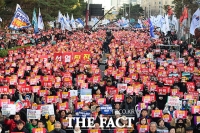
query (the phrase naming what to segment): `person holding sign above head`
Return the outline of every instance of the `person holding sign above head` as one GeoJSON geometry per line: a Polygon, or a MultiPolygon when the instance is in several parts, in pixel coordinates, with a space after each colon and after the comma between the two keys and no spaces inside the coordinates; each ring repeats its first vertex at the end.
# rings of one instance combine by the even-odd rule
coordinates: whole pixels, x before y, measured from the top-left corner
{"type": "Polygon", "coordinates": [[[54,126],[56,119],[55,120],[55,115],[51,115],[50,114],[49,119],[46,123],[46,125],[48,132],[52,132],[50,131],[54,130],[55,126],[54,126]]]}
{"type": "Polygon", "coordinates": [[[23,121],[21,120],[20,120],[16,122],[16,128],[13,129],[12,132],[18,132],[29,133],[29,131],[23,126],[25,126],[23,121]]]}

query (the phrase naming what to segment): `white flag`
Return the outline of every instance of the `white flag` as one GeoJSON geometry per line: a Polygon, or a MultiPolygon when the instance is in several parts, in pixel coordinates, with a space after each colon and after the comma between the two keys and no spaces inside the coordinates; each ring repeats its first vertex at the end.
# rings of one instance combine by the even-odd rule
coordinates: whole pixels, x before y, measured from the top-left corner
{"type": "Polygon", "coordinates": [[[44,29],[44,25],[42,17],[40,10],[40,7],[39,9],[38,22],[38,28],[42,30],[44,29]]]}
{"type": "Polygon", "coordinates": [[[71,24],[73,29],[76,29],[76,26],[75,21],[73,17],[73,13],[71,19],[71,24]]]}
{"type": "Polygon", "coordinates": [[[199,7],[197,10],[193,15],[191,24],[190,28],[190,32],[193,36],[194,34],[194,32],[196,28],[200,27],[200,12],[199,7]]]}
{"type": "Polygon", "coordinates": [[[58,15],[58,22],[61,23],[63,16],[61,12],[59,10],[58,15]]]}
{"type": "Polygon", "coordinates": [[[67,12],[67,17],[66,18],[67,22],[70,22],[70,18],[67,12]]]}
{"type": "Polygon", "coordinates": [[[18,3],[16,6],[16,12],[19,7],[21,10],[21,7],[18,3]]]}
{"type": "Polygon", "coordinates": [[[166,32],[170,31],[169,23],[169,19],[168,15],[165,15],[166,25],[166,32]]]}
{"type": "Polygon", "coordinates": [[[178,31],[178,26],[179,28],[178,24],[179,25],[178,21],[175,15],[173,15],[172,19],[172,23],[174,26],[176,31],[178,31]]]}
{"type": "Polygon", "coordinates": [[[65,15],[63,16],[65,25],[65,29],[69,31],[72,31],[71,27],[69,23],[69,21],[67,21],[67,19],[65,15]]]}

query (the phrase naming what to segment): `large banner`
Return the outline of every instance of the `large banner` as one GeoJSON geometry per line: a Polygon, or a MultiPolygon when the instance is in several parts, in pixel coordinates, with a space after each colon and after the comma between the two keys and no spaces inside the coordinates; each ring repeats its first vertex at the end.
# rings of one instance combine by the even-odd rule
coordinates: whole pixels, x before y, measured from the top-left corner
{"type": "Polygon", "coordinates": [[[31,23],[30,23],[28,15],[23,12],[22,9],[18,8],[15,13],[13,18],[9,27],[10,28],[14,30],[17,30],[30,27],[31,25],[31,23]]]}

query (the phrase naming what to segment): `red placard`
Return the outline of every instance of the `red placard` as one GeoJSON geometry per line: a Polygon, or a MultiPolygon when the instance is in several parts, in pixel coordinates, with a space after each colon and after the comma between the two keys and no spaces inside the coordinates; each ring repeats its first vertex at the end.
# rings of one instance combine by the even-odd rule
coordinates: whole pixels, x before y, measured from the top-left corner
{"type": "Polygon", "coordinates": [[[186,119],[187,113],[187,111],[180,110],[176,110],[175,113],[176,118],[179,118],[186,119]]]}
{"type": "Polygon", "coordinates": [[[56,101],[56,97],[54,96],[46,96],[46,103],[55,103],[56,101]]]}
{"type": "Polygon", "coordinates": [[[6,104],[10,104],[10,99],[0,99],[0,107],[2,107],[2,105],[6,104]]]}
{"type": "Polygon", "coordinates": [[[106,99],[104,98],[98,98],[97,100],[97,104],[100,105],[105,105],[106,103],[106,99]]]}
{"type": "Polygon", "coordinates": [[[52,86],[52,81],[43,81],[43,86],[49,88],[53,87],[52,86]]]}
{"type": "Polygon", "coordinates": [[[69,109],[69,106],[67,102],[65,103],[58,103],[57,105],[57,109],[60,110],[64,110],[69,109]]]}
{"type": "Polygon", "coordinates": [[[114,101],[117,102],[123,102],[124,98],[124,95],[114,95],[114,101]]]}
{"type": "Polygon", "coordinates": [[[99,83],[101,78],[100,76],[93,76],[92,80],[94,84],[95,83],[99,83]]]}
{"type": "Polygon", "coordinates": [[[70,94],[70,92],[60,92],[61,97],[62,99],[66,99],[69,98],[70,94]]]}
{"type": "Polygon", "coordinates": [[[149,131],[149,126],[147,125],[142,125],[138,124],[137,127],[138,132],[141,133],[145,133],[149,131]]]}
{"type": "Polygon", "coordinates": [[[23,92],[28,93],[32,92],[31,87],[31,86],[24,85],[26,86],[22,85],[18,85],[18,87],[17,87],[20,92],[23,93],[23,92]]]}
{"type": "Polygon", "coordinates": [[[23,100],[24,106],[24,108],[30,108],[31,106],[31,104],[29,100],[25,100],[24,102],[23,100]]]}
{"type": "Polygon", "coordinates": [[[39,96],[42,97],[47,95],[48,93],[48,91],[46,90],[39,90],[38,93],[39,96]]]}
{"type": "Polygon", "coordinates": [[[96,100],[103,97],[101,96],[103,95],[98,95],[94,94],[93,97],[94,100],[96,100]]]}
{"type": "Polygon", "coordinates": [[[101,133],[101,130],[99,129],[90,129],[89,128],[88,133],[101,133]]]}
{"type": "Polygon", "coordinates": [[[2,94],[6,94],[10,91],[9,90],[8,86],[0,86],[0,93],[2,94]]]}
{"type": "Polygon", "coordinates": [[[162,119],[166,122],[171,122],[172,118],[172,116],[168,114],[166,114],[162,116],[162,119]]]}
{"type": "Polygon", "coordinates": [[[116,94],[118,94],[118,89],[114,87],[106,87],[106,92],[107,90],[108,95],[112,97],[113,96],[116,94]]]}
{"type": "Polygon", "coordinates": [[[84,101],[80,102],[76,102],[75,104],[75,108],[78,109],[82,108],[84,105],[84,101]]]}
{"type": "Polygon", "coordinates": [[[37,93],[38,93],[38,92],[41,88],[41,86],[31,86],[31,88],[32,92],[37,93]]]}
{"type": "Polygon", "coordinates": [[[44,128],[33,128],[32,131],[32,133],[46,133],[46,129],[44,128]]]}
{"type": "Polygon", "coordinates": [[[186,84],[188,92],[195,91],[195,86],[194,82],[187,82],[186,84]]]}
{"type": "Polygon", "coordinates": [[[161,118],[162,116],[162,110],[152,110],[152,117],[155,118],[161,118]]]}

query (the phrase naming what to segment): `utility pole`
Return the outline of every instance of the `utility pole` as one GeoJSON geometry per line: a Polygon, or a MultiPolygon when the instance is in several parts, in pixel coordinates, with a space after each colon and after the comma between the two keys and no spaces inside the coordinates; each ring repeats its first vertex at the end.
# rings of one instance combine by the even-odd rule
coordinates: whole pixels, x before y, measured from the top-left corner
{"type": "Polygon", "coordinates": [[[85,29],[88,30],[89,30],[88,22],[89,20],[89,8],[90,0],[88,0],[87,6],[86,17],[86,24],[85,29]]]}
{"type": "Polygon", "coordinates": [[[129,0],[129,23],[130,21],[131,10],[130,12],[131,8],[130,10],[131,6],[131,0],[129,0]]]}
{"type": "Polygon", "coordinates": [[[149,19],[149,13],[150,9],[149,0],[148,1],[148,5],[147,3],[148,7],[148,15],[147,15],[149,19]]]}

